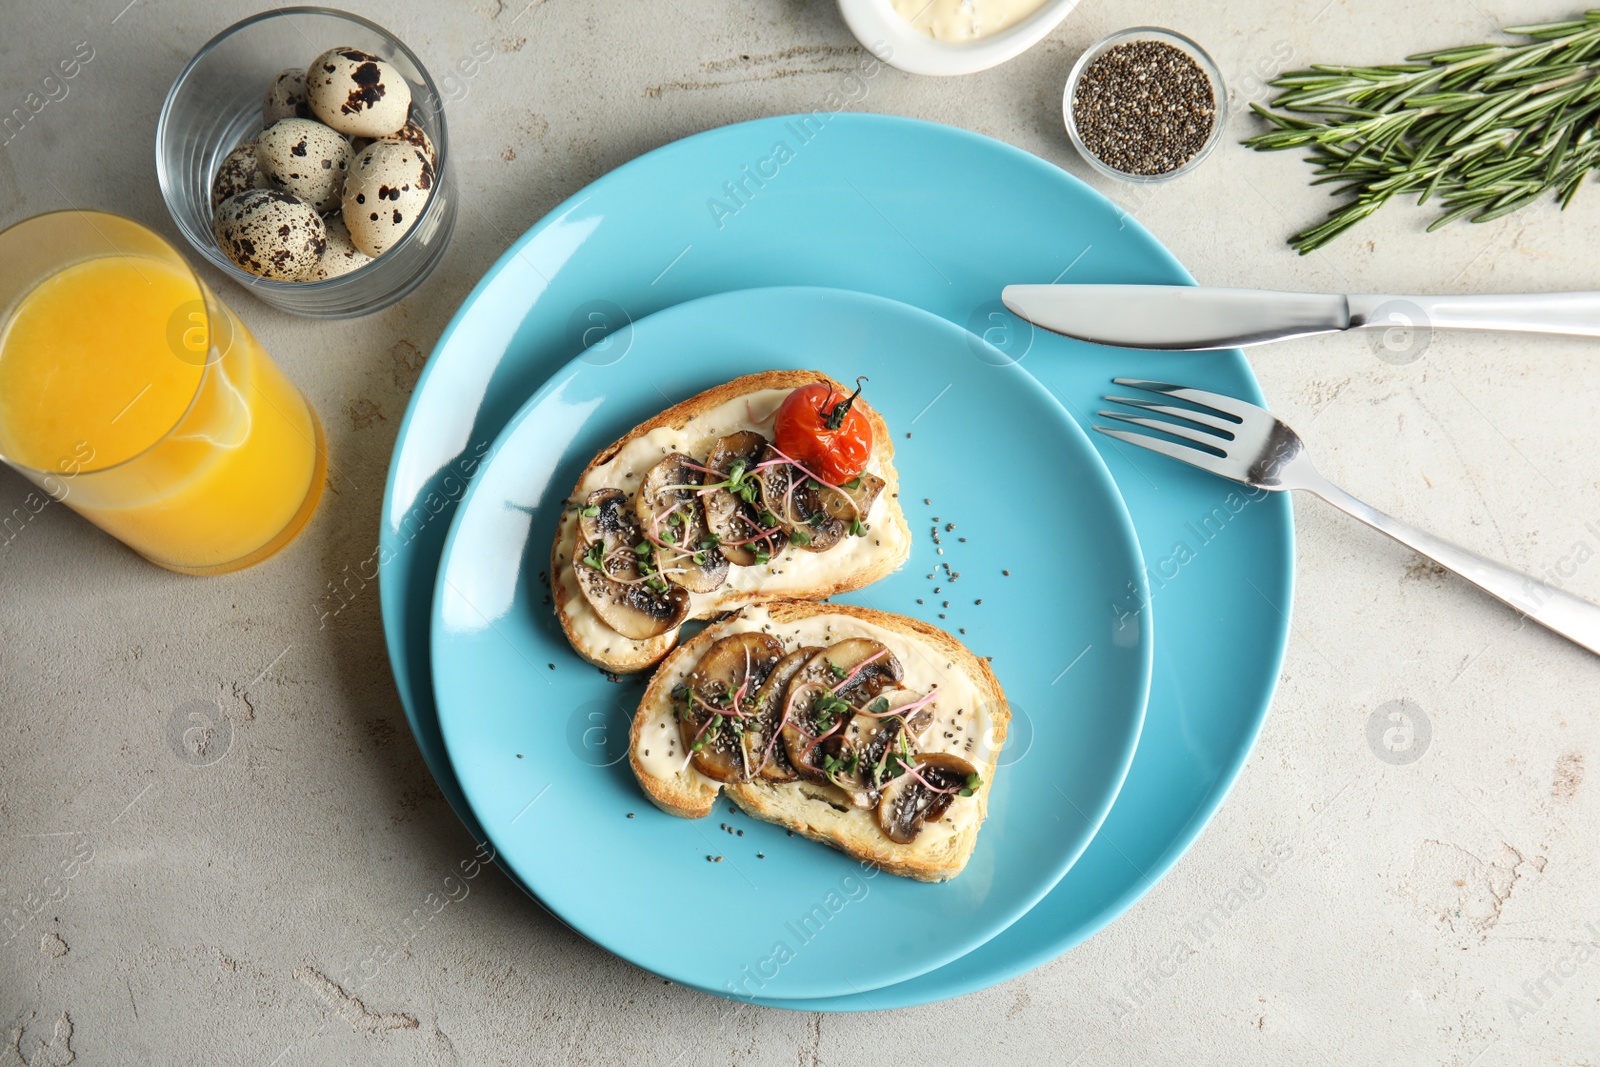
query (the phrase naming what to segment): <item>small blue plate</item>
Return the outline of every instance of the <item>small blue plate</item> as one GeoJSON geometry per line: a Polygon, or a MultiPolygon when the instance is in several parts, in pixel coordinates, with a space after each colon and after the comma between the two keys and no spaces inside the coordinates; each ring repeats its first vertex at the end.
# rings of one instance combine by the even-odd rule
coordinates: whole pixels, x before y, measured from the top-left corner
{"type": "MultiPolygon", "coordinates": [[[[825,286],[891,297],[978,332],[1023,366],[1087,426],[1116,376],[1175,381],[1264,403],[1242,352],[1158,353],[1103,348],[1035,329],[1007,313],[998,296],[1007,283],[1060,281],[1194,284],[1182,265],[1124,210],[1053,164],[1005,143],[951,126],[885,115],[819,112],[759,119],[698,133],[642,155],[582,188],[519,236],[466,297],[427,362],[400,427],[385,489],[379,551],[382,617],[395,682],[420,750],[445,796],[473,835],[482,836],[444,751],[432,686],[429,617],[445,535],[473,470],[520,405],[581,350],[590,331],[711,294],[761,286],[825,286]]],[[[923,976],[862,996],[761,1003],[809,1011],[868,1011],[926,1004],[989,987],[1047,963],[1119,917],[1171,869],[1212,818],[1246,762],[1271,701],[1288,634],[1293,572],[1292,513],[1286,494],[1249,495],[1230,483],[1100,435],[1092,436],[1131,514],[1144,551],[1161,628],[1144,733],[1124,787],[1095,840],[1052,892],[1014,926],[973,952],[923,976]]]]}
{"type": "Polygon", "coordinates": [[[551,378],[510,421],[466,493],[447,540],[435,595],[431,648],[443,738],[469,804],[502,858],[547,907],[598,944],[658,974],[699,988],[745,996],[816,999],[873,990],[937,968],[996,936],[1048,893],[1088,844],[1109,810],[1133,758],[1148,694],[1152,656],[1149,617],[1114,606],[1145,601],[1144,567],[1132,524],[1105,466],[1076,423],[1034,379],[961,326],[885,298],[827,289],[777,288],[733,292],[681,304],[608,333],[551,378]],[[719,804],[712,818],[685,821],[652,808],[625,760],[629,718],[643,678],[611,681],[571,651],[549,604],[543,575],[566,495],[593,454],[669,404],[746,372],[807,367],[848,382],[866,374],[870,399],[893,429],[903,508],[914,533],[911,560],[895,574],[841,600],[916,617],[950,631],[991,662],[1016,711],[976,851],[964,874],[940,886],[890,876],[719,804]]]}

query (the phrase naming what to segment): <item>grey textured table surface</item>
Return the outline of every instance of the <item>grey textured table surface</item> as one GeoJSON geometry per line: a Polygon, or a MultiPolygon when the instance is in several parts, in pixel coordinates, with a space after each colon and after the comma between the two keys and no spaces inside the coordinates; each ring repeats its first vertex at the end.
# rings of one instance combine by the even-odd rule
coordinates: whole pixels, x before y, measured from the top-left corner
{"type": "MultiPolygon", "coordinates": [[[[1197,845],[1141,903],[1090,942],[1030,975],[952,1003],[880,1015],[826,1016],[744,1008],[664,983],[568,933],[493,870],[478,874],[356,996],[336,983],[473,853],[415,750],[387,669],[373,586],[319,631],[327,584],[373,551],[384,472],[399,420],[424,359],[457,302],[515,235],[580,186],[639,153],[700,129],[805,107],[858,46],[826,0],[583,3],[578,0],[354,3],[401,35],[437,70],[486,40],[493,50],[451,115],[457,177],[470,201],[444,264],[422,292],[356,323],[316,324],[276,313],[229,285],[222,292],[309,395],[323,417],[341,470],[307,532],[280,557],[235,577],[187,579],[147,565],[62,508],[47,508],[0,543],[0,1025],[0,1063],[50,1064],[849,1063],[898,1056],[961,1062],[1594,1064],[1600,1053],[1600,789],[1594,780],[1600,664],[1314,501],[1297,501],[1299,577],[1292,639],[1280,690],[1262,738],[1226,806],[1197,845]],[[198,700],[227,719],[228,749],[215,763],[186,762],[168,741],[173,715],[198,700]],[[1430,730],[1396,755],[1367,741],[1369,719],[1396,700],[1430,730]],[[1290,858],[1266,881],[1249,877],[1261,857],[1287,848],[1290,858]]],[[[1600,487],[1594,462],[1600,366],[1592,343],[1441,335],[1413,362],[1383,361],[1364,337],[1329,338],[1258,350],[1252,360],[1275,407],[1307,436],[1329,475],[1377,505],[1600,600],[1600,487]]],[[[1588,187],[1564,216],[1547,203],[1492,224],[1421,235],[1429,213],[1396,205],[1323,253],[1299,259],[1281,240],[1323,210],[1295,156],[1257,156],[1228,142],[1198,173],[1137,198],[1136,213],[1207,284],[1345,291],[1516,291],[1591,287],[1600,264],[1600,190],[1588,187]]],[[[1496,26],[1568,17],[1577,6],[1505,0],[1164,3],[1088,0],[1038,47],[1002,68],[951,82],[882,72],[859,107],[955,123],[1026,148],[1121,197],[1074,158],[1059,123],[1059,90],[1080,49],[1123,25],[1168,24],[1201,40],[1242,98],[1261,97],[1260,77],[1294,64],[1369,61],[1486,38],[1496,26]]],[[[0,111],[22,101],[79,40],[95,50],[79,77],[0,149],[0,225],[71,204],[115,209],[175,236],[157,191],[150,149],[160,100],[182,63],[209,35],[257,6],[234,0],[8,0],[0,10],[0,111]]],[[[0,512],[10,513],[29,487],[0,472],[0,512]]]]}

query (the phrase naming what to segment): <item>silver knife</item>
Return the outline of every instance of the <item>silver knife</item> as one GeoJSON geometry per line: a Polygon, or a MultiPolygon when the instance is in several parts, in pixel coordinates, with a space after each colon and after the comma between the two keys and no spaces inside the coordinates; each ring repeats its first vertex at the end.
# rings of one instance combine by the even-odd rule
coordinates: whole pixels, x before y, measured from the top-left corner
{"type": "Polygon", "coordinates": [[[1443,329],[1513,331],[1600,337],[1600,291],[1520,295],[1425,296],[1335,295],[1188,286],[1098,284],[1030,284],[1005,286],[1002,302],[1018,316],[1060,334],[1100,344],[1141,349],[1195,351],[1256,345],[1291,338],[1358,329],[1443,329]]]}

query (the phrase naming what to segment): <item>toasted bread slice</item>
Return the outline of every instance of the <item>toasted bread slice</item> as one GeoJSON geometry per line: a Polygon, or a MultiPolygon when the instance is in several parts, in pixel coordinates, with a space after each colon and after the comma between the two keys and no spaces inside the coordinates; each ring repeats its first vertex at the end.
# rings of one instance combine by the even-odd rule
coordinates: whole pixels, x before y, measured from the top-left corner
{"type": "Polygon", "coordinates": [[[914,619],[856,606],[782,600],[750,607],[716,621],[666,656],[650,682],[632,722],[629,761],[644,791],[659,808],[679,817],[698,818],[711,814],[719,793],[750,815],[838,849],[890,873],[927,881],[945,881],[960,873],[970,857],[987,810],[987,800],[1011,717],[1004,693],[988,665],[944,631],[914,619]],[[860,636],[884,643],[904,668],[903,687],[915,693],[940,692],[921,750],[957,754],[976,768],[983,782],[970,796],[956,798],[937,821],[926,824],[909,844],[896,844],[884,833],[873,810],[849,805],[843,793],[824,783],[755,781],[723,783],[701,774],[689,760],[674,709],[674,690],[684,683],[713,643],[731,634],[758,630],[778,639],[786,650],[830,645],[860,636]]]}
{"type": "MultiPolygon", "coordinates": [[[[835,547],[817,553],[790,546],[765,566],[731,567],[727,584],[710,593],[690,593],[689,619],[707,619],[749,604],[780,598],[819,599],[865,586],[897,569],[909,556],[912,538],[901,508],[891,433],[879,414],[860,399],[854,408],[866,414],[873,428],[873,453],[866,469],[886,482],[867,515],[865,536],[848,536],[835,547]]],[[[817,371],[768,371],[739,378],[685,400],[640,425],[595,456],[580,476],[568,503],[580,502],[597,489],[611,487],[633,495],[650,467],[667,454],[681,451],[703,461],[716,439],[740,430],[756,430],[771,438],[771,418],[784,397],[799,386],[823,381],[848,394],[843,385],[817,371]]],[[[579,516],[569,506],[558,525],[552,550],[550,574],[555,612],[571,645],[585,660],[614,673],[630,673],[653,667],[678,641],[677,627],[640,641],[623,636],[604,622],[580,590],[573,567],[579,543],[579,516]]]]}

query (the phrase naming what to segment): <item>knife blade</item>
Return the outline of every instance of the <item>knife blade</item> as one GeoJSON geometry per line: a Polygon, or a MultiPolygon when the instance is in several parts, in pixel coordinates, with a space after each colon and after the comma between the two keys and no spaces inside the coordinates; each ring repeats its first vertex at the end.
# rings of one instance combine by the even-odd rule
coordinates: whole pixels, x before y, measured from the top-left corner
{"type": "Polygon", "coordinates": [[[1186,286],[1093,284],[1031,285],[1006,285],[1001,296],[1005,305],[1022,318],[1065,336],[1105,345],[1158,350],[1197,351],[1257,345],[1279,340],[1356,329],[1463,329],[1504,330],[1600,337],[1600,293],[1589,292],[1513,295],[1430,296],[1340,295],[1186,286]]]}

